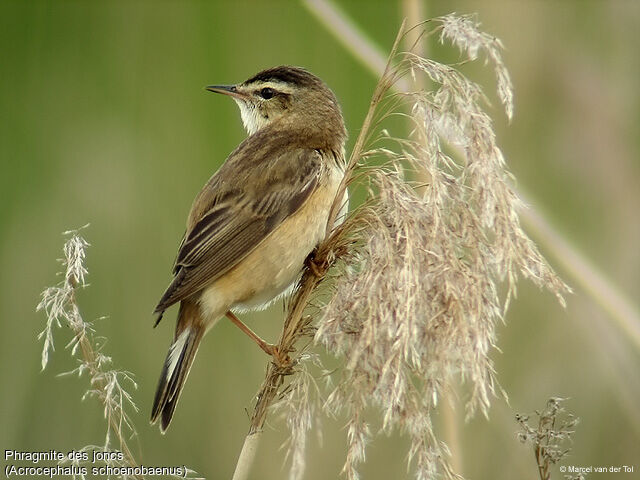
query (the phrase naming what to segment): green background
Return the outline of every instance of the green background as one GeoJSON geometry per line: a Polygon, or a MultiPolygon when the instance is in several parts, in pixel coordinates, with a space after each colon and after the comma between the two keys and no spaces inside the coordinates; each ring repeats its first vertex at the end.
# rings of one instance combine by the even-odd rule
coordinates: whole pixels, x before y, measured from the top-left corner
{"type": "MultiPolygon", "coordinates": [[[[171,427],[164,437],[147,422],[156,381],[172,334],[175,311],[168,312],[163,323],[153,331],[151,311],[169,281],[171,266],[190,204],[198,190],[244,136],[235,103],[202,90],[206,84],[240,82],[260,69],[280,64],[303,65],[320,76],[337,92],[353,143],[366,111],[376,79],[301,5],[295,2],[1,1],[0,6],[0,242],[0,446],[4,449],[65,451],[103,442],[104,423],[96,400],[81,401],[87,380],[55,375],[77,366],[63,347],[70,335],[65,329],[57,332],[56,350],[46,371],[40,372],[40,342],[35,339],[44,326],[44,315],[34,313],[41,289],[56,282],[63,231],[91,223],[83,234],[92,245],[88,253],[89,285],[78,297],[86,320],[109,316],[95,324],[117,366],[135,373],[139,388],[133,394],[141,412],[133,415],[139,433],[138,460],[147,465],[187,465],[210,479],[230,478],[248,425],[247,413],[265,372],[266,356],[227,322],[220,322],[204,341],[171,427]]],[[[640,289],[640,129],[638,33],[640,3],[633,1],[503,1],[429,1],[424,4],[425,15],[477,12],[485,29],[503,40],[516,91],[516,114],[509,126],[497,106],[493,111],[500,145],[532,208],[545,215],[572,247],[596,266],[617,290],[637,305],[640,289]]],[[[576,289],[564,311],[549,294],[524,281],[498,335],[501,352],[493,352],[499,379],[511,402],[495,399],[488,420],[480,416],[465,425],[461,396],[442,436],[451,441],[461,473],[470,479],[538,478],[532,452],[516,440],[514,414],[542,408],[549,396],[571,397],[567,407],[581,419],[568,465],[635,466],[636,473],[592,478],[632,478],[640,469],[640,380],[638,347],[565,269],[557,269],[576,289]]],[[[338,4],[369,37],[385,51],[390,47],[403,16],[401,3],[343,1],[338,4]]],[[[322,441],[313,433],[308,449],[307,479],[337,478],[345,456],[344,419],[324,419],[322,441]]],[[[362,470],[364,479],[406,478],[406,441],[400,434],[375,439],[362,470]]],[[[271,415],[251,479],[280,479],[287,475],[280,447],[287,435],[286,424],[271,415]]],[[[266,312],[243,316],[266,339],[277,338],[283,312],[279,304],[266,312]]],[[[554,265],[553,244],[539,244],[554,265]]],[[[480,74],[488,90],[493,91],[490,74],[480,74]]]]}

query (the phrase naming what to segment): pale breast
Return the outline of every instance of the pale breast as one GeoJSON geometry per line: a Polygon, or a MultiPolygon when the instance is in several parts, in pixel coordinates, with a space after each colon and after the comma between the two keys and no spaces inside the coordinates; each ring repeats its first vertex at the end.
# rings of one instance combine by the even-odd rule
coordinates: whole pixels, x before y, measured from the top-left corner
{"type": "Polygon", "coordinates": [[[241,262],[203,291],[200,300],[204,315],[213,322],[228,310],[247,310],[264,308],[284,294],[295,284],[303,267],[305,259],[324,237],[328,215],[343,174],[336,168],[328,171],[324,179],[298,211],[289,217],[241,262]]]}

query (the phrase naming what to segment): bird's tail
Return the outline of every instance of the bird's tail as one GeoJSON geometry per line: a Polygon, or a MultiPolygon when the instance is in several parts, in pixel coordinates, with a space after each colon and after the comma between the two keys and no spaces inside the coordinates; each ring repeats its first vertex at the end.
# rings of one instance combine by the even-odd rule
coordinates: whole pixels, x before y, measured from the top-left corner
{"type": "Polygon", "coordinates": [[[182,301],[180,308],[177,324],[175,339],[168,352],[159,381],[156,392],[151,417],[151,423],[155,423],[160,416],[161,418],[160,430],[164,433],[169,426],[182,390],[201,340],[206,330],[200,319],[199,305],[188,301],[182,301]]]}

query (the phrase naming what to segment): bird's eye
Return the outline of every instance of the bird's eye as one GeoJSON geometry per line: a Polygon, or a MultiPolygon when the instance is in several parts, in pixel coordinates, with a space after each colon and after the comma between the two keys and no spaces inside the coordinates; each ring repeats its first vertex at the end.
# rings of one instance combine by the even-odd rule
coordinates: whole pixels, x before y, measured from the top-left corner
{"type": "Polygon", "coordinates": [[[260,96],[265,99],[269,99],[273,97],[275,92],[274,91],[274,90],[268,87],[266,87],[260,90],[260,96]]]}

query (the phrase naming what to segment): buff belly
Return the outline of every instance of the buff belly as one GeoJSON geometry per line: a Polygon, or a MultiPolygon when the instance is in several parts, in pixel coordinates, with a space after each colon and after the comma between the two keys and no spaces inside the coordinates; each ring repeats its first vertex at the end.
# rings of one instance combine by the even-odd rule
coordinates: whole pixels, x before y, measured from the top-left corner
{"type": "Polygon", "coordinates": [[[336,171],[329,175],[327,181],[316,189],[299,210],[288,218],[268,236],[247,257],[208,287],[203,290],[199,300],[203,315],[209,327],[228,310],[241,311],[265,308],[289,290],[298,279],[306,258],[324,237],[328,215],[337,189],[342,176],[341,172],[336,171]]]}

